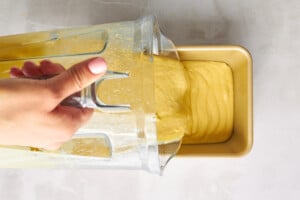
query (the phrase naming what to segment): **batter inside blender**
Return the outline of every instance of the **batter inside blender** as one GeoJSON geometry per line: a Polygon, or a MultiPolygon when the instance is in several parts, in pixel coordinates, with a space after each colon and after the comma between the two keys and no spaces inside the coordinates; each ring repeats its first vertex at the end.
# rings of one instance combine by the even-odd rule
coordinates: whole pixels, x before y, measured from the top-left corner
{"type": "MultiPolygon", "coordinates": [[[[224,63],[203,61],[185,61],[181,62],[167,57],[159,56],[154,56],[152,63],[154,71],[154,86],[155,106],[157,137],[159,144],[169,143],[183,139],[184,144],[194,144],[223,142],[230,137],[233,125],[233,85],[232,74],[229,66],[224,63]]],[[[5,54],[5,47],[2,53],[4,58],[11,58],[20,57],[26,52],[34,57],[37,53],[45,55],[51,54],[55,55],[61,53],[62,46],[69,46],[71,50],[77,52],[77,49],[88,49],[85,51],[90,51],[104,48],[103,42],[98,42],[107,37],[105,32],[102,34],[83,34],[85,42],[78,45],[72,35],[61,41],[53,39],[45,44],[38,43],[45,37],[39,33],[36,38],[37,42],[31,43],[36,48],[14,50],[14,55],[5,54]],[[42,52],[39,46],[40,44],[43,48],[42,52]]],[[[125,72],[130,71],[131,77],[143,77],[138,75],[141,71],[141,67],[137,64],[143,55],[132,51],[120,50],[119,46],[125,39],[116,37],[115,39],[110,41],[110,48],[103,52],[102,56],[110,58],[107,62],[109,69],[118,71],[121,70],[125,72]]],[[[131,104],[133,109],[137,101],[130,91],[122,89],[125,85],[129,88],[134,88],[141,80],[137,79],[126,85],[126,79],[121,80],[107,81],[100,85],[109,88],[105,90],[99,89],[99,93],[102,99],[112,104],[125,103],[131,104]]],[[[90,140],[86,139],[77,139],[68,144],[64,145],[65,150],[78,155],[98,155],[95,149],[92,151],[87,149],[89,145],[94,148],[90,140]],[[82,146],[81,142],[83,142],[85,151],[78,150],[78,146],[82,146]]],[[[79,55],[71,58],[63,57],[51,58],[51,61],[60,63],[67,68],[73,64],[82,61],[90,56],[79,55]]],[[[2,62],[0,78],[7,78],[10,67],[15,66],[22,66],[23,60],[16,60],[12,62],[2,62]]],[[[109,156],[106,146],[101,145],[106,147],[100,151],[104,155],[109,156]]],[[[19,37],[13,37],[14,41],[19,37]]],[[[39,58],[34,62],[40,62],[39,58]]],[[[128,40],[133,40],[129,36],[128,40]]]]}

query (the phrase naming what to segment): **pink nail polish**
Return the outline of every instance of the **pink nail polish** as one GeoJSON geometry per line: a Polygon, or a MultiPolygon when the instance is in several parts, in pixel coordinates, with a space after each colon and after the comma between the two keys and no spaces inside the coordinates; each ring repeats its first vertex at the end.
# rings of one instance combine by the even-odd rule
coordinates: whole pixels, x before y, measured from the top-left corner
{"type": "Polygon", "coordinates": [[[104,73],[107,69],[107,67],[106,63],[104,59],[99,57],[100,58],[93,59],[89,64],[88,62],[88,67],[89,69],[92,73],[97,75],[98,74],[104,73]]]}

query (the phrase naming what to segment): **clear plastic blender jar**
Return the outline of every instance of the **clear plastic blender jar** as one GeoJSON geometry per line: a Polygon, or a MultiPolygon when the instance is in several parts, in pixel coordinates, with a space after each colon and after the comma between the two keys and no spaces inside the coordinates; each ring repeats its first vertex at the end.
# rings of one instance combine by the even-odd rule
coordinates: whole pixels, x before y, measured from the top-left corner
{"type": "Polygon", "coordinates": [[[99,56],[105,58],[109,70],[105,76],[77,94],[69,97],[64,103],[74,106],[93,107],[95,111],[90,121],[75,134],[72,140],[64,144],[59,150],[54,152],[30,147],[0,146],[0,167],[38,167],[71,168],[110,168],[141,169],[160,174],[167,163],[180,147],[181,140],[166,144],[157,144],[154,92],[154,69],[152,62],[154,55],[165,56],[178,59],[176,49],[172,42],[161,33],[155,17],[149,16],[137,20],[77,28],[31,33],[0,37],[0,78],[9,78],[9,69],[13,66],[22,66],[24,61],[29,60],[36,62],[47,59],[60,64],[67,68],[80,61],[93,57],[99,56]]]}

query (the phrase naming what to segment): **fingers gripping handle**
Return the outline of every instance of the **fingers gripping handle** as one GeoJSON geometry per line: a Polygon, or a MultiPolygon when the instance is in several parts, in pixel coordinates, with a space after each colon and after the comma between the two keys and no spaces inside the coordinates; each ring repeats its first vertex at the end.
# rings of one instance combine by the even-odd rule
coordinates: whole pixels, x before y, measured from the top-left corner
{"type": "Polygon", "coordinates": [[[81,92],[78,92],[70,96],[64,100],[63,99],[62,105],[72,106],[79,107],[87,108],[91,108],[99,110],[103,112],[115,113],[124,112],[128,112],[132,109],[130,109],[130,105],[126,104],[117,104],[113,105],[107,104],[102,101],[97,94],[97,90],[102,82],[106,80],[113,79],[127,78],[129,77],[129,73],[118,72],[112,71],[107,71],[106,74],[99,79],[88,87],[84,88],[81,92]]]}

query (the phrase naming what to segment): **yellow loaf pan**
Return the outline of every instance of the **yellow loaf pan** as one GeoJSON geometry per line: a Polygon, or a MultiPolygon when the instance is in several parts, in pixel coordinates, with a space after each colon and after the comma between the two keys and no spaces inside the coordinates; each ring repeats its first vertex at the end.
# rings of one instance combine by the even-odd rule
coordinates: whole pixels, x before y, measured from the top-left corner
{"type": "Polygon", "coordinates": [[[252,72],[252,60],[248,51],[240,46],[181,46],[177,48],[181,61],[217,61],[227,63],[232,70],[234,89],[234,118],[233,131],[230,138],[226,141],[221,143],[207,144],[182,144],[182,145],[177,155],[180,156],[238,156],[246,154],[251,150],[253,141],[253,105],[252,72]]]}

